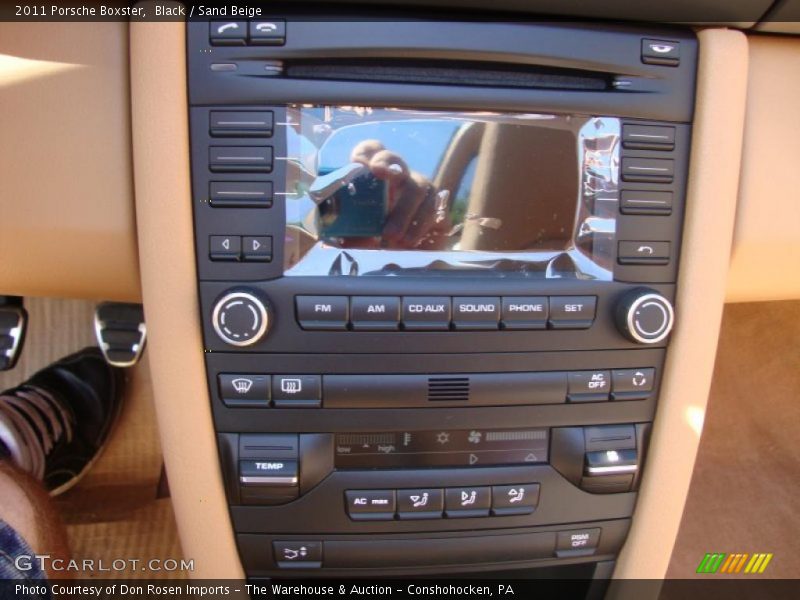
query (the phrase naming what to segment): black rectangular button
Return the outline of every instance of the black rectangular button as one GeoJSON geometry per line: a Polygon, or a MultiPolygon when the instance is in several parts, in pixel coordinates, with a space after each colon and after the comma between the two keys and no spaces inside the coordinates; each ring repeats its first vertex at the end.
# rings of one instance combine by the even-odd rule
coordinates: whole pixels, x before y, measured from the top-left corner
{"type": "Polygon", "coordinates": [[[499,297],[455,297],[452,301],[452,320],[455,330],[489,330],[498,329],[499,323],[501,306],[499,297]]]}
{"type": "Polygon", "coordinates": [[[258,20],[249,22],[249,35],[250,43],[254,45],[281,45],[285,44],[286,36],[286,22],[282,19],[273,19],[271,20],[258,20]]]}
{"type": "Polygon", "coordinates": [[[674,174],[674,160],[670,159],[630,157],[623,157],[622,162],[622,177],[623,181],[640,182],[667,183],[673,182],[674,174]]]}
{"type": "Polygon", "coordinates": [[[642,63],[665,66],[678,66],[680,61],[680,43],[675,41],[662,40],[646,38],[642,40],[641,53],[642,63]]]}
{"type": "Polygon", "coordinates": [[[451,318],[451,299],[447,297],[404,297],[402,317],[404,327],[408,330],[448,330],[451,318]]]}
{"type": "Polygon", "coordinates": [[[320,407],[322,398],[321,385],[321,375],[272,375],[272,398],[275,406],[281,408],[291,408],[320,407]]]}
{"type": "Polygon", "coordinates": [[[348,298],[344,296],[296,296],[297,319],[303,329],[324,330],[343,330],[347,328],[348,320],[348,298]]]}
{"type": "Polygon", "coordinates": [[[596,307],[596,296],[554,296],[549,298],[549,326],[553,329],[583,329],[591,326],[595,317],[596,307]]]}
{"type": "Polygon", "coordinates": [[[556,543],[556,554],[558,557],[590,555],[594,554],[599,544],[601,531],[599,527],[587,529],[564,531],[558,533],[556,543]]]}
{"type": "Polygon", "coordinates": [[[278,568],[287,569],[303,569],[320,568],[322,565],[322,542],[318,541],[273,541],[273,551],[275,563],[278,568]]]}
{"type": "Polygon", "coordinates": [[[347,512],[351,519],[356,520],[393,520],[396,508],[395,495],[394,490],[346,490],[347,512]]]}
{"type": "Polygon", "coordinates": [[[211,181],[209,187],[209,197],[211,206],[215,208],[268,208],[272,206],[273,200],[273,183],[268,181],[256,182],[226,181],[211,181]]]}
{"type": "Polygon", "coordinates": [[[442,489],[415,489],[411,490],[397,490],[397,505],[398,515],[400,519],[433,519],[442,517],[444,505],[444,494],[442,489]]]}
{"type": "Polygon", "coordinates": [[[545,329],[547,325],[548,313],[548,301],[547,297],[537,297],[502,297],[502,325],[504,329],[545,329]]]}
{"type": "Polygon", "coordinates": [[[241,252],[241,236],[227,235],[213,235],[209,237],[209,257],[215,261],[239,261],[241,252]]]}
{"type": "Polygon", "coordinates": [[[210,111],[209,126],[211,135],[217,137],[268,137],[272,135],[273,129],[273,111],[210,111]]]}
{"type": "Polygon", "coordinates": [[[540,491],[540,485],[535,483],[530,483],[526,484],[522,484],[499,486],[492,486],[492,514],[498,516],[528,514],[533,513],[538,504],[540,491]]]}
{"type": "Polygon", "coordinates": [[[212,45],[246,45],[247,31],[247,21],[210,21],[209,26],[209,37],[212,45]]]}
{"type": "Polygon", "coordinates": [[[611,376],[609,371],[605,370],[597,370],[593,371],[580,371],[568,373],[568,400],[571,402],[581,402],[604,401],[608,400],[611,386],[611,376]]]}
{"type": "Polygon", "coordinates": [[[4,351],[9,349],[13,347],[15,340],[13,336],[9,335],[0,335],[0,351],[4,351]]]}
{"type": "Polygon", "coordinates": [[[491,487],[481,486],[479,487],[467,487],[447,488],[445,491],[445,510],[448,517],[462,518],[469,517],[477,517],[488,516],[491,506],[491,487]]]}
{"type": "Polygon", "coordinates": [[[262,459],[266,458],[273,459],[283,459],[296,460],[299,452],[299,434],[244,434],[239,434],[239,459],[262,459]]]}
{"type": "Polygon", "coordinates": [[[670,242],[664,241],[620,241],[618,244],[618,260],[619,264],[628,265],[665,265],[669,263],[670,257],[670,242]]]}
{"type": "Polygon", "coordinates": [[[612,371],[612,398],[615,400],[627,400],[644,399],[648,397],[654,388],[655,368],[641,368],[639,369],[621,369],[612,371]]]}
{"type": "Polygon", "coordinates": [[[399,328],[400,316],[400,297],[368,297],[356,296],[351,298],[350,309],[352,326],[354,330],[395,330],[399,328]]]}
{"type": "Polygon", "coordinates": [[[209,169],[213,172],[260,172],[267,173],[272,170],[273,150],[271,146],[210,146],[209,151],[209,169]]]}
{"type": "Polygon", "coordinates": [[[219,394],[226,406],[233,407],[268,407],[270,398],[270,379],[269,375],[247,374],[230,374],[224,373],[218,375],[219,394]]]}
{"type": "Polygon", "coordinates": [[[272,259],[272,236],[243,236],[242,251],[244,260],[250,262],[270,262],[272,259]]]}
{"type": "Polygon", "coordinates": [[[667,151],[674,149],[675,141],[675,127],[671,126],[655,126],[647,125],[625,124],[622,129],[623,148],[636,149],[661,150],[667,151]]]}
{"type": "Polygon", "coordinates": [[[240,484],[245,485],[297,486],[298,481],[298,462],[295,460],[273,459],[263,459],[239,460],[239,468],[240,484]]]}
{"type": "Polygon", "coordinates": [[[672,213],[673,193],[668,191],[651,191],[623,190],[621,193],[620,209],[623,214],[646,215],[668,215],[672,213]]]}

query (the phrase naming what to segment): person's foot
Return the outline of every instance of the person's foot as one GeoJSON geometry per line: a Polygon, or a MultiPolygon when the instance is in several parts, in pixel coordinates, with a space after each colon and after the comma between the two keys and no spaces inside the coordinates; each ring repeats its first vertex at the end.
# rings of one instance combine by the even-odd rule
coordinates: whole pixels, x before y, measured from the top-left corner
{"type": "Polygon", "coordinates": [[[89,469],[97,458],[107,440],[121,408],[123,380],[122,370],[109,366],[98,348],[90,346],[41,370],[17,387],[0,393],[0,458],[4,453],[19,467],[43,482],[52,495],[60,494],[72,487],[89,469]]]}

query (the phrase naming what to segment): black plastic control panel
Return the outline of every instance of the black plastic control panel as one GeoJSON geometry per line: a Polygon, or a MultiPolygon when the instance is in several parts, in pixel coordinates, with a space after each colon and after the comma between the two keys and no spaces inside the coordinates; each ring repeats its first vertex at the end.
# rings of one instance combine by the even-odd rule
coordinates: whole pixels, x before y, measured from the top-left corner
{"type": "Polygon", "coordinates": [[[193,201],[200,302],[208,382],[231,515],[244,568],[249,577],[277,576],[298,568],[306,575],[444,575],[613,561],[625,540],[645,464],[648,434],[655,415],[669,332],[677,313],[672,310],[679,267],[694,95],[697,42],[687,29],[526,23],[302,19],[284,12],[256,21],[189,21],[187,32],[193,201]],[[596,227],[611,239],[609,280],[503,275],[314,277],[286,276],[287,106],[295,103],[601,116],[619,120],[615,198],[596,227]]]}

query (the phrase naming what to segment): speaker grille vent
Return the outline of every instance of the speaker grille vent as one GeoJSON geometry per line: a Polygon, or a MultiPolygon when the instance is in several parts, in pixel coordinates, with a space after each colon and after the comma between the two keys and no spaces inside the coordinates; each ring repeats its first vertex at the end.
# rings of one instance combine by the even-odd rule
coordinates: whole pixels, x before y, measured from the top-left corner
{"type": "Polygon", "coordinates": [[[469,377],[428,377],[428,401],[469,401],[470,381],[469,377]]]}

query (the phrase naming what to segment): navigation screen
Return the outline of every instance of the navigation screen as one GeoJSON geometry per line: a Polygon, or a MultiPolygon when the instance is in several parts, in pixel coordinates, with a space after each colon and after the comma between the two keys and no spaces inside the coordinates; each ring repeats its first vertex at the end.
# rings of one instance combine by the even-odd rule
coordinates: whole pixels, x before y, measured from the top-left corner
{"type": "Polygon", "coordinates": [[[620,122],[616,118],[564,115],[482,112],[440,112],[390,108],[292,105],[287,110],[287,151],[285,275],[420,275],[456,271],[502,273],[514,272],[536,277],[611,280],[618,192],[620,122]]]}
{"type": "Polygon", "coordinates": [[[546,463],[548,459],[548,429],[515,429],[511,430],[457,430],[398,432],[343,433],[335,435],[335,467],[340,468],[378,468],[459,467],[546,463]]]}

